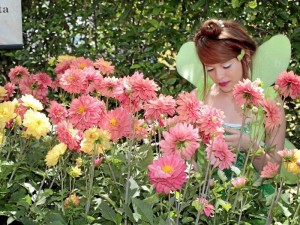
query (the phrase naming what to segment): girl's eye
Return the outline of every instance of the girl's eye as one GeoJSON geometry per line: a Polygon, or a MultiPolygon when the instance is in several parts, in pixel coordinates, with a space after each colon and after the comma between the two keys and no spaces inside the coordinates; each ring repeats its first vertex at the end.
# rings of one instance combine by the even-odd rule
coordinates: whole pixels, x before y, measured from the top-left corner
{"type": "Polygon", "coordinates": [[[207,67],[207,72],[209,72],[213,71],[213,68],[211,67],[207,67]]]}
{"type": "Polygon", "coordinates": [[[223,68],[226,69],[230,68],[232,64],[230,63],[226,64],[225,65],[224,63],[223,68]]]}

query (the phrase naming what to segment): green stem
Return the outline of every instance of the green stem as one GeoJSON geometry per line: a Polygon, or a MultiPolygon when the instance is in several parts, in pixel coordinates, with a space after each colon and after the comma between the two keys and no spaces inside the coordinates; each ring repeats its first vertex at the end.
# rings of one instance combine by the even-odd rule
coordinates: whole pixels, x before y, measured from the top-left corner
{"type": "Polygon", "coordinates": [[[91,202],[93,195],[93,186],[94,176],[95,166],[94,161],[95,163],[96,156],[94,153],[92,156],[92,160],[90,166],[88,177],[89,183],[88,181],[87,197],[87,201],[85,207],[85,212],[88,216],[90,209],[91,202]]]}
{"type": "MultiPolygon", "coordinates": [[[[188,180],[185,186],[182,198],[182,202],[184,202],[186,194],[189,184],[190,180],[191,168],[192,165],[190,163],[188,173],[188,180]]],[[[179,223],[179,216],[182,210],[183,205],[182,204],[181,202],[180,204],[180,198],[179,200],[177,210],[177,215],[176,224],[178,225],[179,223]]]]}
{"type": "Polygon", "coordinates": [[[280,185],[278,189],[276,187],[276,191],[269,210],[267,218],[266,225],[270,225],[272,221],[272,214],[274,206],[278,203],[279,197],[280,196],[283,183],[283,180],[281,179],[280,185]]]}
{"type": "Polygon", "coordinates": [[[30,141],[28,140],[27,139],[24,146],[21,145],[21,149],[19,154],[18,157],[18,162],[14,168],[13,172],[12,173],[8,182],[8,184],[10,184],[17,170],[21,164],[24,158],[25,158],[25,154],[24,153],[27,146],[29,145],[30,141]]]}
{"type": "Polygon", "coordinates": [[[64,206],[64,179],[65,177],[63,173],[61,158],[59,158],[59,167],[61,186],[61,204],[63,215],[65,215],[64,206]]]}

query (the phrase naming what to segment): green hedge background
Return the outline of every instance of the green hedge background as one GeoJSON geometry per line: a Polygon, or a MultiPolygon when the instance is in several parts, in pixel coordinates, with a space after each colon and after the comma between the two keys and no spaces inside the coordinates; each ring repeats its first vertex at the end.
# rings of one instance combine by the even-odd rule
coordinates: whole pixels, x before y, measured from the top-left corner
{"type": "MultiPolygon", "coordinates": [[[[126,0],[122,1],[106,0],[22,0],[24,46],[23,50],[0,50],[0,81],[2,85],[6,82],[8,71],[16,65],[22,65],[35,72],[43,71],[52,76],[53,72],[48,62],[51,58],[66,54],[78,57],[82,56],[92,59],[103,57],[108,61],[112,61],[116,68],[115,76],[131,75],[135,70],[139,70],[159,83],[164,94],[175,95],[184,90],[190,91],[193,87],[178,75],[175,68],[174,57],[182,44],[191,39],[202,21],[208,18],[230,18],[235,19],[245,25],[255,40],[260,44],[275,34],[280,33],[287,35],[292,43],[292,59],[288,69],[300,75],[300,27],[298,27],[300,20],[300,6],[298,0],[254,0],[250,1],[244,0],[163,0],[159,1],[143,0],[126,0]]],[[[300,149],[300,122],[300,103],[299,99],[295,101],[289,100],[286,105],[287,131],[287,137],[300,149]]]]}

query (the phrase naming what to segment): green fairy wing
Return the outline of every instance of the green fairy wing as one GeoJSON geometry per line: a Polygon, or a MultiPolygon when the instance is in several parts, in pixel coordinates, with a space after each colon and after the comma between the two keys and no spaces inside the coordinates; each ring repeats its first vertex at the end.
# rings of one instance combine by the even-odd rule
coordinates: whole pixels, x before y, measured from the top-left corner
{"type": "Polygon", "coordinates": [[[283,35],[279,34],[274,36],[260,46],[258,48],[252,60],[253,66],[252,81],[258,78],[261,79],[265,88],[270,87],[275,81],[278,75],[282,72],[286,70],[289,64],[291,56],[291,45],[289,39],[283,35]]]}
{"type": "MultiPolygon", "coordinates": [[[[177,71],[181,76],[187,80],[197,88],[199,96],[201,95],[204,85],[204,73],[203,66],[197,54],[194,42],[190,41],[182,45],[180,49],[176,58],[176,65],[177,71]]],[[[208,77],[207,81],[208,85],[213,83],[212,82],[208,77]]]]}
{"type": "Polygon", "coordinates": [[[196,51],[195,44],[194,42],[190,41],[191,42],[187,42],[181,46],[181,47],[176,58],[176,65],[177,71],[180,75],[191,83],[196,87],[198,87],[199,83],[203,83],[203,67],[201,61],[200,61],[196,51]]]}

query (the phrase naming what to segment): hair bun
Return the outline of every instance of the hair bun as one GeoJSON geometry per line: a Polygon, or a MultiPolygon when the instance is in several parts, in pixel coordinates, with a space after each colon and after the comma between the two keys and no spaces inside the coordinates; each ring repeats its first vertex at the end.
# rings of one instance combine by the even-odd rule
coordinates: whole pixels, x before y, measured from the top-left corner
{"type": "Polygon", "coordinates": [[[222,30],[222,29],[221,25],[225,26],[218,21],[216,20],[209,20],[205,22],[204,22],[200,29],[202,36],[206,36],[210,38],[216,38],[221,34],[222,30]]]}

